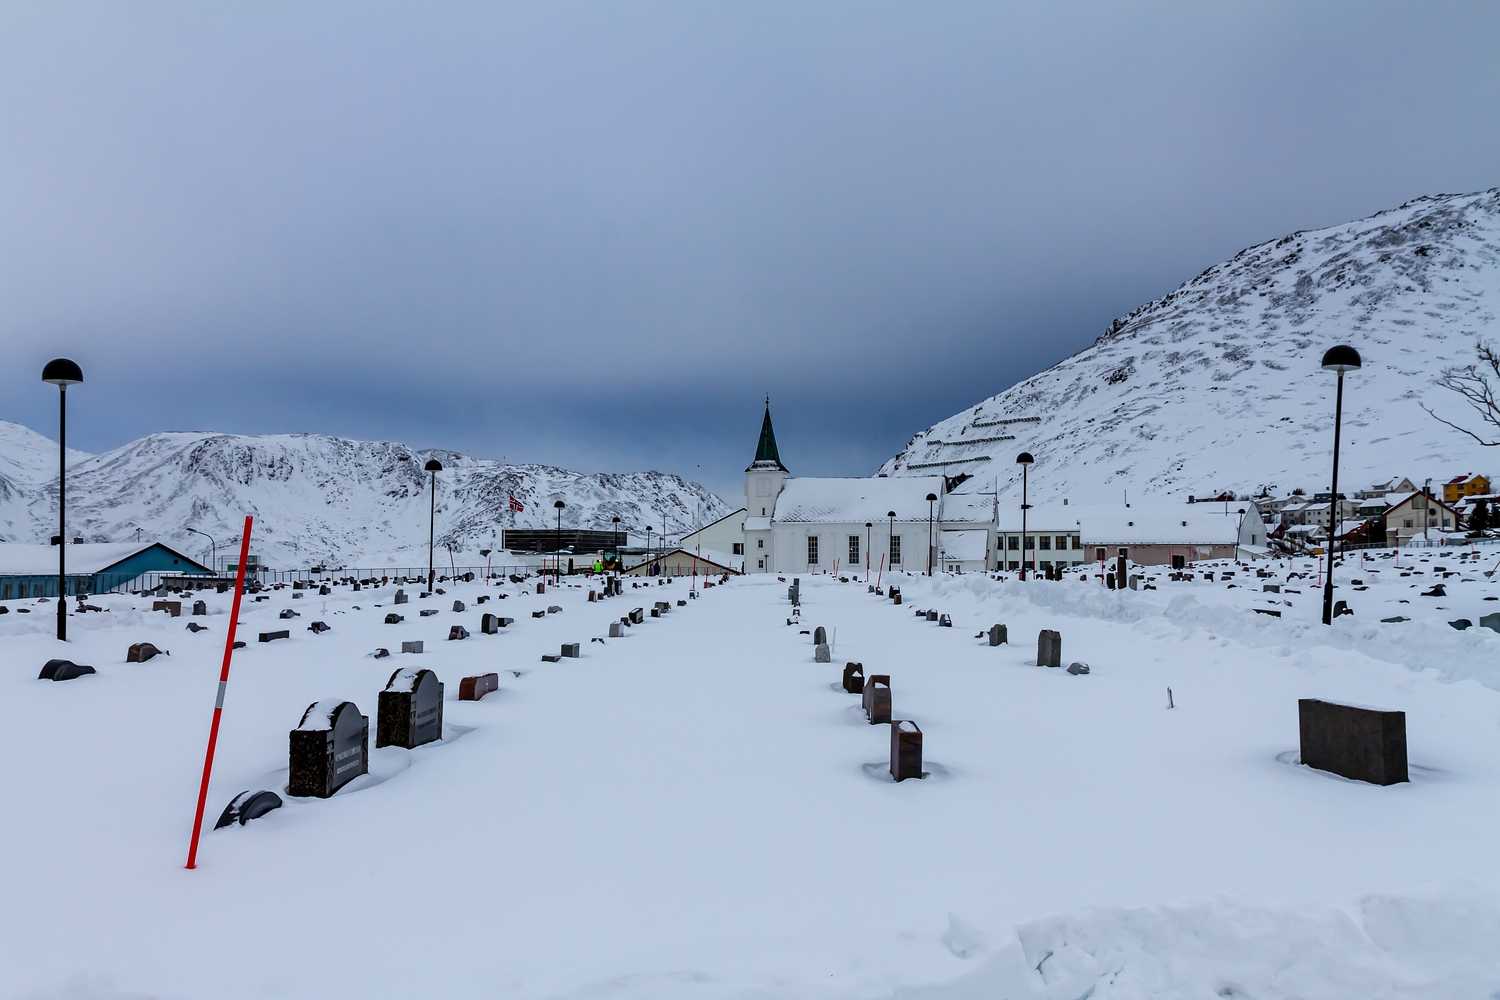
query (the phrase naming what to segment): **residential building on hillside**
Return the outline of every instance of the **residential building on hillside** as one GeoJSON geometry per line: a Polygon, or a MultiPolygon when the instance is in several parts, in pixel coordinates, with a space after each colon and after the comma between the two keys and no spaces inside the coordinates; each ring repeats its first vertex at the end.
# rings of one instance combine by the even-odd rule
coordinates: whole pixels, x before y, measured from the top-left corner
{"type": "Polygon", "coordinates": [[[1485,475],[1470,474],[1463,476],[1456,477],[1443,484],[1443,502],[1451,505],[1466,497],[1490,494],[1490,481],[1485,475]]]}
{"type": "Polygon", "coordinates": [[[1417,491],[1396,499],[1385,512],[1386,532],[1386,544],[1390,546],[1406,545],[1413,537],[1426,537],[1429,528],[1447,531],[1456,530],[1459,524],[1458,514],[1453,508],[1422,491],[1417,491]]]}
{"type": "Polygon", "coordinates": [[[1419,489],[1408,477],[1396,476],[1372,485],[1369,489],[1357,492],[1356,496],[1361,499],[1380,497],[1390,494],[1408,494],[1419,489]]]}

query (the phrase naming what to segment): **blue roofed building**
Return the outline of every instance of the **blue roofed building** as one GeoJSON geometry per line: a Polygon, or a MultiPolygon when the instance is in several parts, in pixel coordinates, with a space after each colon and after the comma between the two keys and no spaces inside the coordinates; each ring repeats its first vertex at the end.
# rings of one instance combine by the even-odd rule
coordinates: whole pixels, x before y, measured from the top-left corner
{"type": "MultiPolygon", "coordinates": [[[[158,542],[134,543],[74,543],[66,546],[66,590],[69,595],[138,589],[131,586],[146,576],[215,576],[209,568],[158,542]]],[[[59,551],[56,545],[0,543],[0,601],[57,596],[59,551]]]]}

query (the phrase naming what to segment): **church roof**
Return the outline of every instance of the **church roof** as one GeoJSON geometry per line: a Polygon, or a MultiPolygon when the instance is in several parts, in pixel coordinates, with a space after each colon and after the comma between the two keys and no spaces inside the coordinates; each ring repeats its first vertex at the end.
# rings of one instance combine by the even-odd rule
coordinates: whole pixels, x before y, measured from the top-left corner
{"type": "Polygon", "coordinates": [[[769,403],[767,402],[763,423],[755,457],[752,463],[745,471],[762,470],[770,470],[787,471],[780,460],[769,410],[769,403]]]}
{"type": "MultiPolygon", "coordinates": [[[[942,498],[942,476],[930,477],[814,478],[788,478],[776,502],[773,519],[778,522],[839,523],[886,522],[890,511],[895,511],[895,520],[902,522],[926,521],[929,515],[929,505],[925,498],[930,492],[942,498]]],[[[942,519],[942,508],[939,504],[933,512],[938,519],[942,519]]]]}

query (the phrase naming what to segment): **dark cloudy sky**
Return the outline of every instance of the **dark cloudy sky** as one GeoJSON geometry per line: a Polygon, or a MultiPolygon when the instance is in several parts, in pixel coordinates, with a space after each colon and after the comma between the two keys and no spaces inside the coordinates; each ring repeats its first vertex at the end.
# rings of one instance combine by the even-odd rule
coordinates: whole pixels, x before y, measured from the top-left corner
{"type": "Polygon", "coordinates": [[[1252,243],[1369,214],[1421,194],[1478,190],[1500,183],[1500,4],[543,3],[297,3],[0,3],[0,417],[55,434],[55,391],[38,380],[45,359],[66,354],[84,365],[87,383],[70,394],[71,443],[96,452],[157,430],[315,431],[599,470],[664,469],[737,491],[770,392],[784,457],[796,474],[869,474],[920,429],[1086,346],[1111,320],[1252,243]]]}

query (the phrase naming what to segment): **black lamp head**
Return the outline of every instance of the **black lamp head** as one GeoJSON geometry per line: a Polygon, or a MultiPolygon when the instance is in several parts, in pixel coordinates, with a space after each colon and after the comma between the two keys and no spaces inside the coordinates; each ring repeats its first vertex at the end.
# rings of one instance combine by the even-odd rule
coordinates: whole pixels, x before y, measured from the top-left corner
{"type": "Polygon", "coordinates": [[[559,500],[554,502],[554,507],[560,510],[565,507],[564,501],[559,500]]]}
{"type": "Polygon", "coordinates": [[[866,522],[866,526],[867,528],[871,528],[872,526],[872,522],[866,522]]]}
{"type": "Polygon", "coordinates": [[[894,511],[888,511],[887,517],[893,519],[896,515],[894,511]]]}
{"type": "Polygon", "coordinates": [[[47,363],[44,367],[42,375],[42,381],[65,388],[69,385],[82,384],[83,378],[80,366],[72,360],[65,358],[58,358],[47,363]]]}
{"type": "Polygon", "coordinates": [[[1034,457],[1028,452],[1023,452],[1018,455],[1016,460],[1017,464],[1021,464],[1025,465],[1034,463],[1034,457]]]}
{"type": "Polygon", "coordinates": [[[433,459],[427,461],[424,467],[424,471],[434,472],[438,471],[442,471],[443,467],[439,460],[433,459]]]}
{"type": "Polygon", "coordinates": [[[937,501],[937,496],[933,493],[928,493],[925,499],[930,502],[937,501]]]}
{"type": "Polygon", "coordinates": [[[1342,374],[1344,371],[1359,369],[1361,365],[1361,359],[1359,353],[1352,347],[1345,345],[1338,345],[1328,350],[1323,357],[1321,364],[1322,368],[1342,374]]]}

